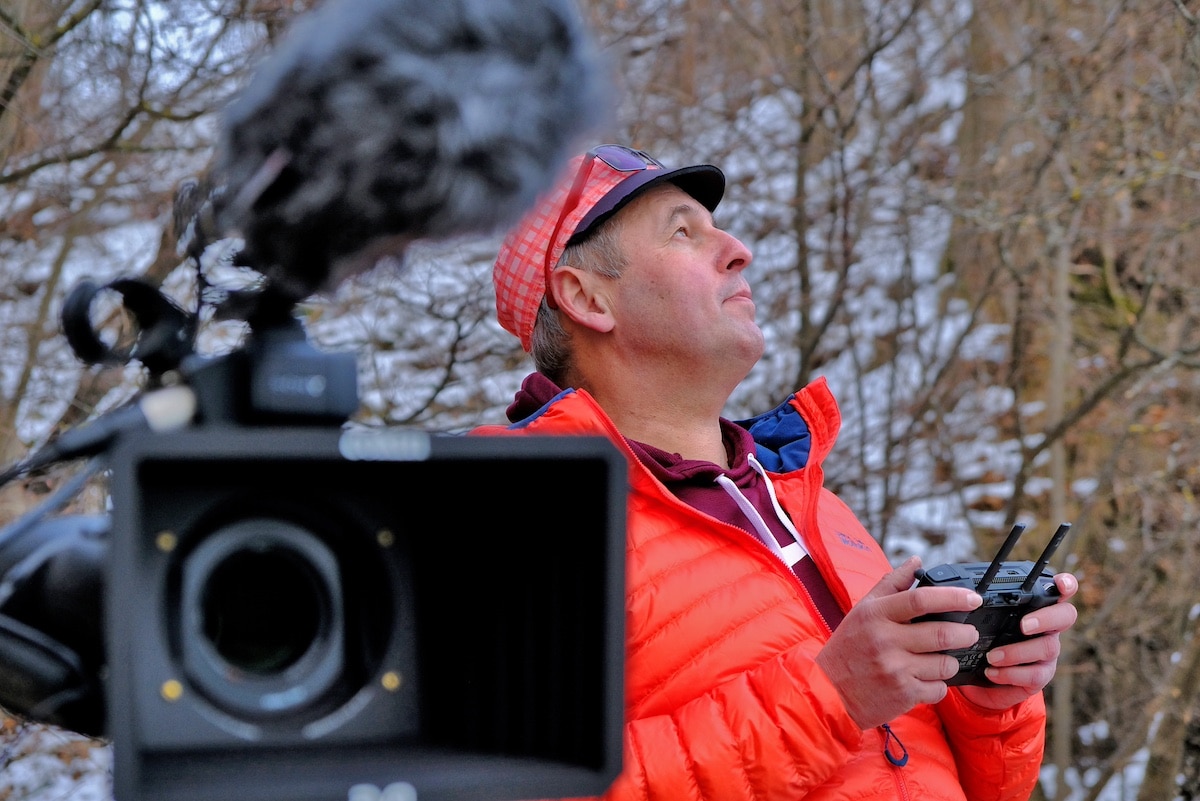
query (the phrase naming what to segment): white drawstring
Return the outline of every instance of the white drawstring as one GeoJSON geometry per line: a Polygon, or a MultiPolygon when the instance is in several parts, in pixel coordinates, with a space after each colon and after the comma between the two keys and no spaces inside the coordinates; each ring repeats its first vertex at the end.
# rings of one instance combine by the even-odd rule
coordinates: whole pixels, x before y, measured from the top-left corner
{"type": "Polygon", "coordinates": [[[795,528],[779,505],[772,485],[764,470],[754,457],[749,456],[750,464],[765,482],[777,517],[793,537],[795,541],[781,547],[760,513],[729,477],[724,475],[717,476],[716,481],[734,501],[752,525],[765,545],[789,568],[801,560],[807,553],[795,528]]]}
{"type": "Polygon", "coordinates": [[[764,481],[766,486],[778,519],[789,532],[800,546],[806,556],[808,552],[803,543],[803,539],[789,517],[784,511],[778,501],[772,482],[767,475],[765,470],[753,455],[748,455],[748,462],[764,481]]]}

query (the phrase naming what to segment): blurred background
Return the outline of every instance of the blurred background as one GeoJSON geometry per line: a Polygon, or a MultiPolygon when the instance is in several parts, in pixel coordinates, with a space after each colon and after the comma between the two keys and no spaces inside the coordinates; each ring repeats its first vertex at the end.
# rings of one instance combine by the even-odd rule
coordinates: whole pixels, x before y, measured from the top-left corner
{"type": "MultiPolygon", "coordinates": [[[[1200,598],[1200,265],[1197,260],[1200,184],[1200,3],[1189,0],[577,0],[608,60],[620,102],[616,117],[599,138],[641,147],[670,165],[704,161],[723,167],[731,185],[715,217],[756,253],[749,273],[769,351],[730,403],[731,418],[764,411],[813,378],[828,377],[846,418],[827,476],[896,561],[919,552],[927,564],[990,559],[1014,521],[1031,526],[1012,558],[1033,559],[1061,520],[1075,524],[1052,564],[1080,576],[1079,618],[1047,696],[1052,715],[1039,799],[1138,801],[1200,797],[1199,640],[1200,598]]],[[[172,221],[172,196],[179,181],[202,174],[210,163],[220,110],[307,2],[303,0],[0,0],[0,464],[7,465],[62,431],[134,395],[143,377],[138,366],[87,367],[76,360],[58,330],[62,296],[82,278],[145,277],[188,305],[194,303],[195,269],[182,260],[172,221]]],[[[498,236],[427,244],[299,307],[314,343],[359,354],[361,405],[356,422],[452,432],[503,419],[503,408],[532,364],[494,319],[490,271],[498,236]]],[[[0,724],[0,801],[108,798],[109,744],[7,717],[0,724]]],[[[0,525],[20,516],[68,478],[68,469],[33,475],[0,493],[0,525]]],[[[202,352],[227,352],[244,333],[238,323],[212,323],[201,333],[202,352]]],[[[102,487],[78,496],[81,510],[103,510],[102,487]]],[[[218,244],[204,254],[217,265],[230,254],[218,244]]]]}

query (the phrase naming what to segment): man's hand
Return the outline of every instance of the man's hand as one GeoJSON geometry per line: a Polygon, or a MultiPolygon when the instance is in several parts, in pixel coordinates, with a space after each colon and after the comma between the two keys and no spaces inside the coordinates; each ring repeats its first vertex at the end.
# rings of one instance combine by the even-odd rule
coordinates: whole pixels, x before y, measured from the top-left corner
{"type": "MultiPolygon", "coordinates": [[[[942,621],[910,622],[923,614],[970,611],[980,606],[983,598],[971,589],[956,587],[912,587],[921,558],[914,556],[882,579],[846,616],[815,660],[836,687],[849,714],[863,730],[888,722],[920,703],[937,703],[948,693],[945,681],[957,673],[957,660],[941,651],[970,647],[978,640],[978,631],[969,624],[942,621]]],[[[1050,679],[1058,651],[1056,634],[1051,645],[1004,648],[1003,667],[997,667],[1005,684],[1043,681],[1041,685],[1001,688],[975,702],[993,709],[1007,697],[1026,696],[1050,679]],[[1022,662],[1038,662],[1020,667],[1009,667],[1022,662]]],[[[1049,631],[1048,626],[1063,626],[1064,613],[1046,614],[1054,606],[1030,615],[1038,631],[1049,631]]]]}
{"type": "Polygon", "coordinates": [[[1032,611],[1022,618],[1020,624],[1022,633],[1036,636],[988,652],[986,657],[990,666],[984,672],[997,687],[963,686],[959,688],[967,699],[982,707],[999,710],[1008,708],[1041,691],[1053,678],[1061,650],[1060,635],[1074,624],[1077,618],[1077,611],[1069,599],[1078,591],[1078,581],[1071,573],[1058,573],[1054,579],[1060,593],[1060,599],[1053,605],[1032,611]]]}

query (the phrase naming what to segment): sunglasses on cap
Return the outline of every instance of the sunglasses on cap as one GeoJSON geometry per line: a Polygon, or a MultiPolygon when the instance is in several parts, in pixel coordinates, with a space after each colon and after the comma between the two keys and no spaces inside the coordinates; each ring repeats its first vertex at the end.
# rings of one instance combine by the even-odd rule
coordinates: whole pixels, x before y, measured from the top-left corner
{"type": "Polygon", "coordinates": [[[616,171],[632,173],[647,170],[663,170],[666,166],[643,151],[616,144],[604,144],[587,151],[578,169],[570,190],[565,198],[562,209],[550,237],[545,259],[544,275],[546,290],[545,297],[550,308],[557,308],[553,295],[549,290],[551,273],[555,265],[551,263],[553,247],[565,221],[577,208],[587,182],[591,175],[594,164],[597,159],[616,171]]]}

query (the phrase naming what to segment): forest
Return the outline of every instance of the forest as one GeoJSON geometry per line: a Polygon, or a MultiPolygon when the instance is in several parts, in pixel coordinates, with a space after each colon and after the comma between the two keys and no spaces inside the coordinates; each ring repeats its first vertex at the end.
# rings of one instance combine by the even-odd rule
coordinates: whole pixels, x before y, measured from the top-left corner
{"type": "MultiPolygon", "coordinates": [[[[732,419],[769,409],[796,387],[826,377],[844,410],[843,430],[827,466],[827,484],[849,503],[895,562],[919,553],[927,564],[990,559],[1014,522],[1030,526],[1012,558],[1033,559],[1062,520],[1073,525],[1052,563],[1079,576],[1078,618],[1046,696],[1050,714],[1039,801],[1155,801],[1200,798],[1200,541],[1200,265],[1195,260],[1200,182],[1200,2],[1172,0],[577,0],[609,73],[616,108],[593,139],[631,144],[670,164],[716,163],[730,182],[716,219],[755,253],[749,272],[768,351],[730,402],[732,419]]],[[[196,303],[196,266],[183,257],[171,210],[176,188],[211,168],[221,111],[312,0],[0,0],[0,466],[12,463],[56,436],[136,395],[145,375],[139,364],[83,365],[64,342],[59,318],[65,295],[82,279],[144,278],[187,305],[196,303]]],[[[531,363],[495,320],[490,270],[498,236],[427,242],[297,306],[314,344],[357,354],[361,401],[354,423],[453,432],[497,421],[531,363]]],[[[11,716],[0,725],[0,801],[107,798],[110,745],[11,716]]],[[[17,519],[71,479],[75,465],[35,473],[0,490],[0,526],[17,519]]],[[[245,329],[236,322],[209,319],[197,346],[214,354],[236,347],[245,329]]],[[[104,487],[94,482],[71,503],[74,511],[104,510],[104,487]]]]}

